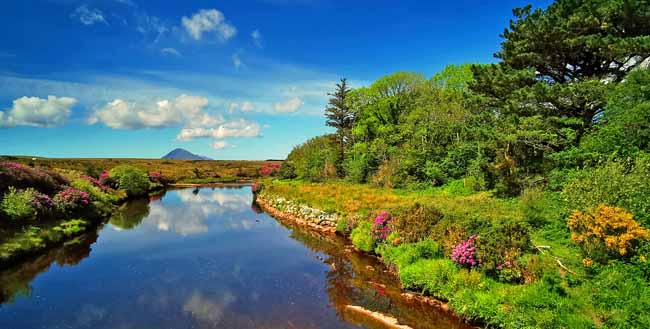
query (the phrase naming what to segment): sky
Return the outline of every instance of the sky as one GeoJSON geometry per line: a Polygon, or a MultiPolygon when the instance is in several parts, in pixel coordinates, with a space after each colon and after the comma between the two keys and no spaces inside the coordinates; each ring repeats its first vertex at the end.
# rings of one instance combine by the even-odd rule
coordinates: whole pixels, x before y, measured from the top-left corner
{"type": "MultiPolygon", "coordinates": [[[[506,0],[500,1],[416,1],[254,0],[218,1],[71,0],[6,0],[0,6],[0,154],[54,157],[158,158],[177,147],[216,159],[282,159],[297,145],[309,138],[330,132],[323,117],[328,97],[339,78],[347,78],[353,87],[361,87],[384,75],[399,71],[414,71],[429,77],[451,64],[496,62],[493,55],[500,47],[501,34],[511,18],[512,8],[524,6],[532,1],[506,0]]],[[[546,7],[550,0],[531,2],[536,7],[546,7]]]]}

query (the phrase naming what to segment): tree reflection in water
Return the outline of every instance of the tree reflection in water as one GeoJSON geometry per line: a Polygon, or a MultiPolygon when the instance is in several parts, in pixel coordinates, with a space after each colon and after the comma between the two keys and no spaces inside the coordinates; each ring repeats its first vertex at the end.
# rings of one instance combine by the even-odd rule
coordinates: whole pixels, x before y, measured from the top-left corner
{"type": "Polygon", "coordinates": [[[370,310],[392,316],[399,319],[400,323],[417,328],[429,329],[452,328],[472,328],[451,314],[416,300],[407,300],[401,296],[402,292],[399,281],[393,274],[389,273],[388,268],[373,257],[359,253],[341,237],[323,234],[285,223],[281,223],[292,230],[291,238],[295,239],[316,253],[326,255],[319,258],[331,268],[327,274],[327,292],[331,304],[336,310],[339,316],[351,323],[370,328],[385,328],[379,323],[373,325],[368,318],[346,310],[346,305],[357,305],[370,310]]]}
{"type": "Polygon", "coordinates": [[[32,293],[30,284],[39,274],[48,270],[53,263],[55,263],[60,266],[74,266],[90,255],[91,250],[91,246],[97,239],[101,227],[61,246],[53,248],[38,256],[27,260],[10,268],[0,271],[0,304],[11,303],[17,296],[28,296],[32,293]]]}

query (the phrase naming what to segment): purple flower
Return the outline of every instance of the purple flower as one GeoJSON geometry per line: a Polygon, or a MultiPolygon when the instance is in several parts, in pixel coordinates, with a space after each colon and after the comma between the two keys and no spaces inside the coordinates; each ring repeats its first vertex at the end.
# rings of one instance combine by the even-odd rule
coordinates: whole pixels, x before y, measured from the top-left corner
{"type": "Polygon", "coordinates": [[[468,267],[476,267],[480,266],[480,261],[477,259],[475,243],[479,236],[472,235],[468,240],[461,241],[454,249],[451,256],[453,261],[457,264],[461,266],[468,267]]]}

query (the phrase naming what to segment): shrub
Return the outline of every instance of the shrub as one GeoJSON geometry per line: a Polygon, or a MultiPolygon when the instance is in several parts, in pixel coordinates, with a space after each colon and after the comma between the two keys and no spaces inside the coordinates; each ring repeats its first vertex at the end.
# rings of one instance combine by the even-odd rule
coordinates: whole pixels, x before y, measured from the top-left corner
{"type": "Polygon", "coordinates": [[[34,208],[37,212],[38,215],[50,215],[53,210],[54,210],[55,206],[54,201],[48,195],[41,193],[37,191],[34,191],[31,203],[34,208]]]}
{"type": "Polygon", "coordinates": [[[416,242],[431,236],[435,225],[442,219],[443,215],[439,210],[432,206],[416,203],[414,206],[400,210],[393,221],[394,228],[398,233],[401,239],[405,242],[416,242]]]}
{"type": "Polygon", "coordinates": [[[361,216],[356,215],[354,216],[349,217],[341,216],[341,217],[337,223],[337,232],[338,232],[344,235],[350,235],[352,230],[361,222],[361,216]]]}
{"type": "Polygon", "coordinates": [[[281,164],[276,162],[267,162],[262,165],[262,166],[259,170],[259,171],[262,176],[273,176],[277,174],[280,170],[281,166],[281,164]]]}
{"type": "Polygon", "coordinates": [[[128,165],[121,165],[109,170],[110,177],[115,180],[117,187],[126,191],[128,196],[140,196],[144,195],[149,191],[150,183],[147,172],[139,168],[128,165]]]}
{"type": "Polygon", "coordinates": [[[476,229],[477,232],[482,238],[476,241],[478,256],[481,262],[481,267],[493,274],[497,271],[497,266],[501,265],[509,261],[513,262],[531,248],[531,244],[528,227],[523,221],[510,219],[504,219],[499,221],[490,222],[484,227],[476,229]]]}
{"type": "Polygon", "coordinates": [[[537,228],[544,226],[555,220],[557,220],[563,216],[561,215],[562,209],[560,201],[558,199],[558,193],[545,193],[541,188],[525,189],[521,198],[521,209],[525,219],[530,226],[537,228]]]}
{"type": "Polygon", "coordinates": [[[286,161],[284,161],[281,166],[278,174],[280,178],[285,179],[293,179],[297,177],[295,170],[295,167],[292,162],[286,161]]]}
{"type": "Polygon", "coordinates": [[[639,243],[650,238],[650,232],[641,227],[638,222],[633,219],[633,215],[621,208],[600,205],[585,213],[578,211],[574,212],[569,218],[568,223],[570,229],[572,233],[570,238],[579,244],[585,256],[596,261],[604,262],[609,259],[623,258],[630,257],[639,243]]]}
{"type": "Polygon", "coordinates": [[[442,258],[442,250],[436,242],[430,239],[426,239],[419,242],[403,244],[398,246],[385,248],[382,253],[382,257],[385,263],[395,266],[399,269],[411,264],[421,259],[425,259],[442,258]]]}
{"type": "Polygon", "coordinates": [[[55,195],[54,200],[55,205],[58,210],[64,213],[70,213],[81,209],[87,207],[90,203],[89,194],[83,191],[73,188],[69,188],[55,195]]]}
{"type": "Polygon", "coordinates": [[[564,190],[564,195],[569,202],[570,209],[585,210],[603,204],[624,208],[632,213],[636,219],[646,227],[650,227],[650,205],[647,201],[647,197],[650,193],[650,156],[643,154],[638,156],[632,163],[621,161],[610,161],[598,168],[580,171],[573,180],[568,183],[564,190]]]}
{"type": "Polygon", "coordinates": [[[32,219],[36,217],[37,211],[33,204],[34,194],[34,189],[29,189],[22,191],[18,191],[13,187],[9,187],[9,191],[5,194],[0,206],[3,212],[12,220],[19,220],[32,219]]]}
{"type": "Polygon", "coordinates": [[[384,241],[392,231],[391,218],[390,214],[384,211],[376,216],[373,222],[373,230],[374,238],[380,241],[384,241]]]}
{"type": "Polygon", "coordinates": [[[451,294],[452,287],[448,284],[454,281],[455,277],[459,271],[453,262],[448,259],[436,259],[432,260],[420,260],[399,270],[400,278],[405,288],[412,290],[422,291],[421,292],[438,298],[445,299],[451,294]]]}
{"type": "Polygon", "coordinates": [[[479,237],[474,235],[467,240],[463,241],[455,247],[452,253],[451,257],[454,262],[462,267],[470,268],[475,267],[480,267],[480,261],[477,256],[477,249],[475,244],[479,237]]]}
{"type": "Polygon", "coordinates": [[[351,235],[351,239],[353,244],[358,248],[363,251],[368,252],[373,252],[376,244],[375,240],[373,236],[373,226],[370,222],[362,221],[352,230],[351,235]]]}
{"type": "Polygon", "coordinates": [[[11,186],[20,189],[32,188],[46,194],[52,194],[60,190],[63,186],[68,184],[67,180],[59,174],[41,169],[30,168],[30,167],[17,163],[9,162],[0,163],[0,193],[4,192],[11,186]]]}

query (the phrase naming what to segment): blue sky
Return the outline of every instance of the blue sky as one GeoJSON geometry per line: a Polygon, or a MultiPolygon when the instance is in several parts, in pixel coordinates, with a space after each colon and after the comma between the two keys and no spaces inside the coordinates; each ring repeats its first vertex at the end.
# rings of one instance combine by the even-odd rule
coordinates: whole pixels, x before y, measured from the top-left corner
{"type": "MultiPolygon", "coordinates": [[[[0,21],[0,154],[58,157],[123,157],[158,158],[177,146],[217,159],[253,159],[284,158],[292,147],[311,137],[331,131],[324,125],[323,110],[327,102],[327,95],[339,78],[346,76],[354,86],[362,86],[386,74],[403,70],[419,72],[431,76],[448,64],[493,62],[501,40],[499,35],[508,24],[512,8],[526,5],[530,1],[380,1],[285,0],[189,1],[99,0],[3,1],[0,21]]],[[[536,1],[534,6],[546,6],[550,1],[536,1]]]]}

